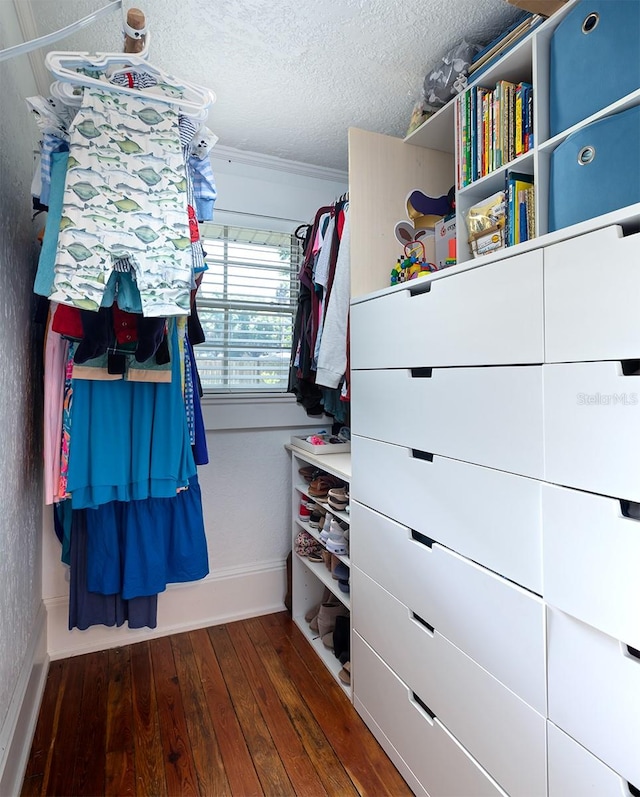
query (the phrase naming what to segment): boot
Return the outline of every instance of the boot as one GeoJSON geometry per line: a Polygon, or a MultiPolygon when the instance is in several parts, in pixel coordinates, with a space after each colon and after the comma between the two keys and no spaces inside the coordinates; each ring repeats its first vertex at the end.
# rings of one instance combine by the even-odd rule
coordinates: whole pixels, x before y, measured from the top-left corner
{"type": "Polygon", "coordinates": [[[318,617],[318,631],[321,638],[328,634],[332,633],[335,626],[336,618],[338,615],[348,616],[349,613],[346,607],[336,598],[332,597],[331,601],[322,604],[319,610],[318,617]]]}

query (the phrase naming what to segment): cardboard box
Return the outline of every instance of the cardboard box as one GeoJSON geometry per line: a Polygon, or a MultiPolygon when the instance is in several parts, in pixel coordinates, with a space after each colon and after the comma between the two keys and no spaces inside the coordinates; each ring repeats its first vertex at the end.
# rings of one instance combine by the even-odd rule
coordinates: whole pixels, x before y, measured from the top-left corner
{"type": "Polygon", "coordinates": [[[455,217],[447,220],[443,219],[437,222],[435,228],[435,258],[434,262],[438,269],[444,268],[447,264],[446,261],[449,256],[449,241],[455,240],[456,234],[456,221],[455,217]]]}
{"type": "Polygon", "coordinates": [[[507,0],[510,4],[534,14],[538,14],[549,17],[562,7],[568,0],[507,0]]]}

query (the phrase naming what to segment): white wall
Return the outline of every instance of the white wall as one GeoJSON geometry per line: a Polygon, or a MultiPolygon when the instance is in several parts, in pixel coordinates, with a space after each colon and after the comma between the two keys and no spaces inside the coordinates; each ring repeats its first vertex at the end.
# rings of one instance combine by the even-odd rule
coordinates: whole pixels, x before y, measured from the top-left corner
{"type": "MultiPolygon", "coordinates": [[[[123,644],[188,628],[193,628],[282,609],[286,586],[284,563],[291,544],[290,458],[284,447],[292,435],[319,428],[328,421],[309,418],[292,397],[237,399],[226,396],[206,399],[204,409],[210,464],[199,469],[211,571],[206,580],[189,585],[170,586],[158,599],[158,628],[153,631],[96,627],[83,631],[67,629],[68,587],[65,568],[59,561],[60,547],[53,533],[49,509],[45,514],[43,566],[43,593],[48,613],[49,655],[56,658],[123,644]]],[[[290,231],[301,222],[311,221],[318,207],[331,202],[347,190],[347,176],[341,173],[216,146],[212,151],[212,163],[218,190],[215,221],[290,231]]]]}
{"type": "MultiPolygon", "coordinates": [[[[33,169],[33,152],[37,136],[24,101],[35,89],[27,60],[23,57],[0,64],[0,228],[0,466],[0,793],[7,794],[16,772],[16,753],[11,747],[35,658],[42,664],[45,627],[39,614],[41,603],[41,424],[39,358],[32,320],[33,299],[31,289],[36,259],[31,219],[30,185],[33,169]]],[[[15,43],[17,34],[11,5],[1,3],[0,48],[15,43]]]]}

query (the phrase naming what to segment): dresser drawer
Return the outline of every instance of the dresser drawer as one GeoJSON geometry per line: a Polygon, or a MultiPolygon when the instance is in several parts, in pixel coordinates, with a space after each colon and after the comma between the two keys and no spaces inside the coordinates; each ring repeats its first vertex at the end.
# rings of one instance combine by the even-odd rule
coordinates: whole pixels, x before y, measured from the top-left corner
{"type": "Polygon", "coordinates": [[[640,501],[640,446],[636,443],[640,438],[640,376],[625,376],[620,362],[591,362],[584,363],[549,365],[543,366],[544,380],[545,432],[545,479],[550,482],[635,501],[640,501]]]}
{"type": "Polygon", "coordinates": [[[548,736],[548,774],[549,786],[548,797],[628,797],[632,794],[628,782],[550,722],[547,724],[548,736]]]}
{"type": "Polygon", "coordinates": [[[588,493],[543,484],[542,491],[542,509],[544,536],[544,594],[546,601],[567,613],[640,650],[640,520],[623,516],[620,501],[588,493]]]}
{"type": "Polygon", "coordinates": [[[540,504],[541,483],[535,480],[439,456],[424,459],[419,451],[353,435],[351,443],[352,470],[351,493],[352,498],[384,514],[533,591],[542,594],[542,538],[540,504]]]}
{"type": "MultiPolygon", "coordinates": [[[[350,546],[351,562],[373,579],[426,622],[542,714],[546,712],[545,667],[545,614],[542,599],[435,543],[430,547],[412,537],[411,530],[353,501],[351,509],[350,546]]],[[[370,610],[360,599],[354,606],[354,624],[359,616],[358,605],[365,614],[370,610]]]]}
{"type": "Polygon", "coordinates": [[[543,466],[542,429],[542,366],[523,366],[515,367],[425,369],[406,369],[352,372],[352,400],[357,408],[352,421],[352,432],[359,435],[532,477],[541,478],[543,466]]]}
{"type": "MultiPolygon", "coordinates": [[[[354,704],[394,762],[398,755],[427,794],[436,797],[459,797],[466,794],[475,797],[507,797],[507,795],[469,754],[436,717],[432,717],[418,702],[414,694],[389,668],[371,648],[355,633],[353,637],[352,661],[357,678],[354,682],[354,704]],[[384,734],[384,739],[377,733],[378,729],[384,734]]],[[[399,769],[412,786],[412,779],[405,774],[401,765],[399,769]]]]}
{"type": "Polygon", "coordinates": [[[402,290],[354,304],[351,309],[351,368],[356,369],[433,366],[538,363],[543,362],[542,251],[538,250],[479,268],[433,280],[418,280],[406,283],[402,290]]]}
{"type": "MultiPolygon", "coordinates": [[[[353,616],[354,630],[368,643],[407,686],[417,694],[428,708],[511,797],[544,794],[546,785],[546,736],[545,719],[436,630],[430,630],[417,620],[409,609],[356,567],[352,567],[352,588],[358,604],[364,609],[353,616]]],[[[354,661],[354,672],[358,678],[358,669],[354,661]]]]}
{"type": "MultiPolygon", "coordinates": [[[[626,646],[613,638],[553,608],[548,608],[548,713],[549,719],[631,783],[640,784],[640,659],[630,654],[626,646]]],[[[593,586],[595,591],[599,589],[597,582],[593,586]]]]}
{"type": "Polygon", "coordinates": [[[546,362],[566,362],[600,360],[618,360],[640,358],[640,233],[624,237],[620,226],[612,226],[553,245],[544,249],[545,339],[546,362]]]}

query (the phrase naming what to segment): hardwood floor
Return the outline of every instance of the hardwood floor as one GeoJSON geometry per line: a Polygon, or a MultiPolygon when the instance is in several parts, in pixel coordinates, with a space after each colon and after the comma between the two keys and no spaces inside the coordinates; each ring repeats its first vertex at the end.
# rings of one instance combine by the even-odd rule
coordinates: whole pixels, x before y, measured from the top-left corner
{"type": "Polygon", "coordinates": [[[413,794],[287,613],[283,612],[52,662],[21,794],[61,797],[100,795],[150,795],[218,797],[264,795],[268,797],[334,795],[341,797],[361,795],[402,797],[413,794]]]}

